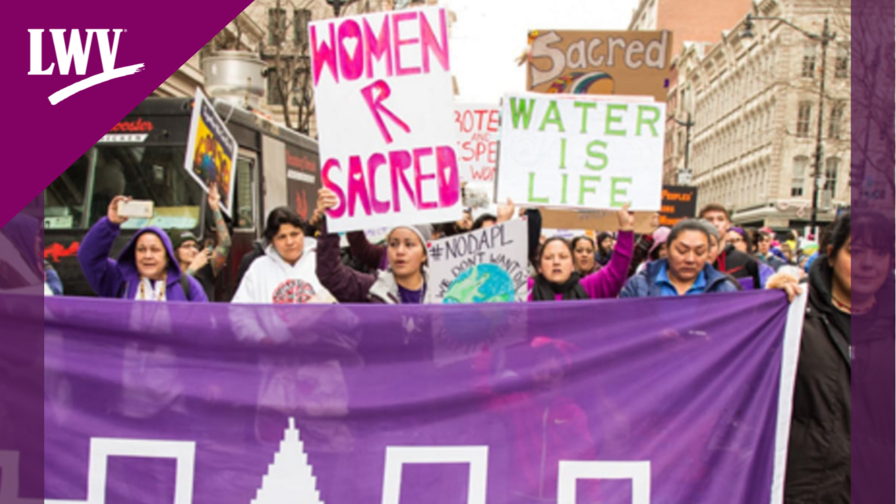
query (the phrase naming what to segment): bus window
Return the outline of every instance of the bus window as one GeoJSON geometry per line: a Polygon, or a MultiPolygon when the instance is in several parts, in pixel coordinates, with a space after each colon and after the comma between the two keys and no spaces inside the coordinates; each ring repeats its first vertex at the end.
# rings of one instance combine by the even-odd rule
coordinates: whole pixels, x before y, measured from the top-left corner
{"type": "Polygon", "coordinates": [[[235,227],[245,229],[251,229],[255,227],[255,183],[253,169],[253,160],[243,157],[238,157],[236,165],[236,199],[237,217],[235,227]]]}
{"type": "Polygon", "coordinates": [[[184,168],[185,149],[181,146],[126,146],[99,144],[90,209],[90,224],[94,223],[106,214],[108,205],[115,196],[121,194],[140,200],[152,200],[154,204],[154,216],[150,219],[129,219],[121,228],[134,230],[151,224],[165,229],[196,229],[199,222],[200,208],[204,199],[204,192],[197,182],[191,178],[184,168]]]}
{"type": "Polygon", "coordinates": [[[77,160],[64,172],[47,187],[44,193],[44,207],[45,228],[50,230],[55,229],[82,229],[86,226],[85,209],[89,203],[88,192],[88,180],[96,159],[96,149],[91,149],[77,160]]]}

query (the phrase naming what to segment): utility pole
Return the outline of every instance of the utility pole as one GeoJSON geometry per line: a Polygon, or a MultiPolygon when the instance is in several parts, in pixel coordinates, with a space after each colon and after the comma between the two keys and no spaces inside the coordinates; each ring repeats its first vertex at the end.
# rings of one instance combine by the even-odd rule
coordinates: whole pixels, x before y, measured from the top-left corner
{"type": "Polygon", "coordinates": [[[823,31],[820,37],[822,47],[820,84],[819,99],[818,124],[816,141],[815,164],[815,169],[813,181],[814,185],[812,203],[811,228],[816,237],[818,236],[817,222],[818,204],[819,193],[821,189],[820,185],[821,175],[825,169],[823,165],[823,127],[824,105],[826,74],[826,58],[828,43],[835,37],[829,31],[829,20],[826,16],[823,31]]]}

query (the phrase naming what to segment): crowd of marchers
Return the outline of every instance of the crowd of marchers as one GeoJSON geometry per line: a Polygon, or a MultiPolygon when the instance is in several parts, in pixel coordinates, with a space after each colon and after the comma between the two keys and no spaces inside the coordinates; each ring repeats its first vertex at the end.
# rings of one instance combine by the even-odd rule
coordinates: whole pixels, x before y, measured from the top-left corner
{"type": "MultiPolygon", "coordinates": [[[[267,217],[263,241],[242,258],[229,257],[231,239],[221,211],[219,193],[212,187],[207,199],[216,223],[217,245],[202,250],[199,239],[190,232],[146,227],[138,230],[116,259],[109,255],[126,217],[118,215],[118,203],[127,196],[113,198],[105,217],[92,226],[82,241],[77,255],[84,275],[98,296],[157,302],[173,301],[206,302],[213,299],[215,278],[231,260],[240,264],[233,304],[361,303],[414,304],[435,302],[428,271],[427,241],[484,228],[525,216],[529,234],[529,302],[729,294],[730,302],[737,303],[739,290],[782,289],[790,300],[808,289],[795,392],[784,502],[849,502],[850,487],[850,389],[852,322],[893,319],[894,234],[888,218],[872,213],[854,218],[847,210],[817,236],[801,239],[796,232],[781,239],[770,229],[743,229],[732,225],[729,212],[721,203],[703,206],[698,218],[681,220],[671,228],[655,226],[652,233],[634,234],[634,218],[626,206],[617,212],[617,230],[597,230],[597,240],[585,235],[569,240],[559,236],[543,236],[539,209],[516,210],[511,202],[474,220],[469,209],[458,222],[393,226],[380,243],[371,243],[364,232],[350,232],[344,237],[328,231],[326,211],[339,202],[332,192],[324,188],[319,191],[317,207],[307,222],[288,207],[275,208],[267,217]]],[[[53,271],[47,271],[45,293],[58,293],[63,289],[53,271]]]]}

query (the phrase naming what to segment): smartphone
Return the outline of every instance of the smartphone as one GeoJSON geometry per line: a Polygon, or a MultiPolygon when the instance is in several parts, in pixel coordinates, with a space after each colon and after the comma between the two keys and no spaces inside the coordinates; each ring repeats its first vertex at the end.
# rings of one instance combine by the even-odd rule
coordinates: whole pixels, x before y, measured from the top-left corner
{"type": "Polygon", "coordinates": [[[128,201],[119,201],[118,206],[118,213],[121,217],[144,218],[152,218],[153,214],[153,201],[149,200],[132,200],[128,201]]]}

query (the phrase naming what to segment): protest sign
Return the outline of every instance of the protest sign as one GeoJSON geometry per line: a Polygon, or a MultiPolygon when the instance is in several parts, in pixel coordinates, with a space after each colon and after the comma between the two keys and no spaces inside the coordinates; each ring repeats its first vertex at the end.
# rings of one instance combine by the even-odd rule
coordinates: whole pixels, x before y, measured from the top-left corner
{"type": "Polygon", "coordinates": [[[458,131],[457,150],[458,159],[460,166],[460,176],[462,182],[480,181],[485,182],[492,182],[494,178],[497,150],[497,134],[499,130],[499,108],[490,105],[456,104],[454,114],[455,122],[458,131]]]}
{"type": "MultiPolygon", "coordinates": [[[[557,229],[581,229],[601,231],[615,231],[619,228],[617,211],[599,210],[562,210],[543,208],[541,210],[543,227],[557,229]]],[[[634,232],[641,234],[653,233],[654,228],[650,221],[655,212],[634,212],[634,232]]]]}
{"type": "Polygon", "coordinates": [[[526,220],[518,219],[494,226],[429,242],[427,248],[430,271],[430,283],[436,290],[435,300],[444,303],[475,303],[525,301],[527,296],[528,270],[528,230],[526,220]]]}
{"type": "Polygon", "coordinates": [[[322,165],[322,184],[335,192],[339,204],[328,211],[329,231],[352,231],[388,225],[451,221],[461,217],[460,173],[455,148],[457,137],[453,120],[453,96],[446,13],[444,9],[426,8],[318,21],[309,24],[309,37],[322,165]]]}
{"type": "MultiPolygon", "coordinates": [[[[578,302],[376,307],[365,305],[306,305],[300,310],[275,306],[211,303],[200,311],[186,303],[103,302],[90,298],[48,297],[37,316],[45,327],[43,428],[46,457],[44,495],[9,495],[16,486],[4,484],[4,495],[13,503],[22,498],[63,502],[104,502],[201,504],[302,502],[331,504],[421,502],[433,503],[618,502],[681,504],[728,502],[766,504],[781,503],[796,363],[806,296],[790,304],[779,292],[757,291],[734,294],[578,302]],[[468,349],[466,358],[434,367],[433,354],[447,344],[468,349]],[[437,318],[452,322],[454,332],[437,341],[429,329],[437,318]],[[247,332],[238,321],[256,320],[265,332],[247,332]],[[526,319],[519,332],[505,331],[507,322],[526,319]]],[[[19,475],[16,458],[0,451],[0,472],[19,475]]],[[[23,314],[8,311],[17,305],[0,302],[0,314],[16,322],[23,314]]]]}
{"type": "Polygon", "coordinates": [[[287,144],[286,149],[287,185],[287,202],[304,220],[308,220],[316,207],[318,190],[321,186],[319,175],[319,160],[316,154],[302,150],[287,144]]]}
{"type": "Polygon", "coordinates": [[[529,33],[531,52],[527,72],[527,90],[546,93],[577,94],[644,95],[653,97],[658,102],[666,102],[669,84],[670,60],[673,50],[672,33],[668,31],[572,31],[536,30],[529,33]]]}
{"type": "Polygon", "coordinates": [[[207,191],[211,185],[217,185],[221,198],[221,211],[231,216],[235,178],[233,171],[237,148],[236,141],[216,112],[212,104],[197,87],[194,100],[184,165],[188,173],[207,191]]]}
{"type": "Polygon", "coordinates": [[[586,96],[511,93],[506,95],[502,107],[502,135],[499,147],[499,168],[497,176],[497,201],[503,201],[509,198],[522,205],[587,209],[617,209],[629,202],[631,210],[659,211],[661,196],[665,107],[663,103],[610,101],[586,96]]]}
{"type": "Polygon", "coordinates": [[[663,186],[662,193],[662,206],[660,214],[660,225],[663,226],[671,227],[681,220],[695,217],[697,213],[697,194],[698,188],[694,186],[663,186]]]}

